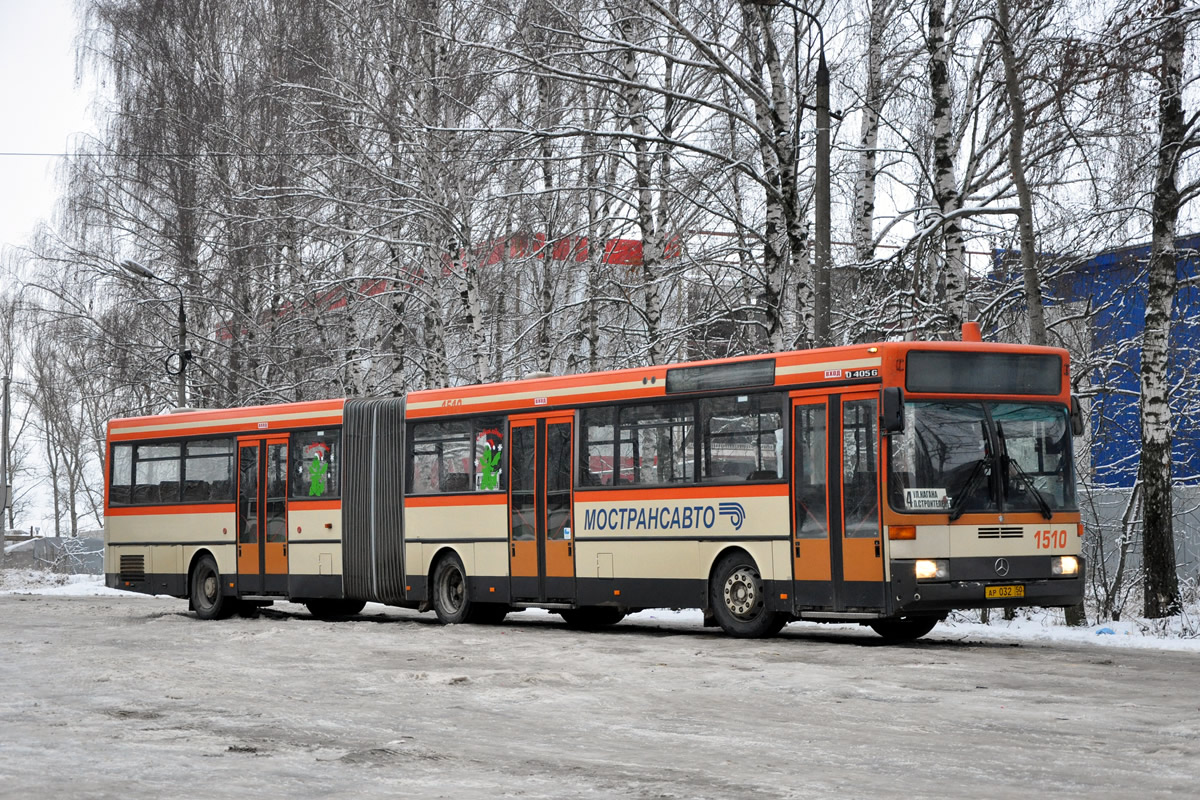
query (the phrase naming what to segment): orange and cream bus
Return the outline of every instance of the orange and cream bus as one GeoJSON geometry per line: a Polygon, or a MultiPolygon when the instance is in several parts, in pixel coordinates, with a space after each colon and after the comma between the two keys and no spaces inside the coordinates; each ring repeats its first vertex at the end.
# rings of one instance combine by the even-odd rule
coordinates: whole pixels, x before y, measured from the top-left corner
{"type": "Polygon", "coordinates": [[[113,420],[108,428],[106,574],[111,587],[188,598],[197,615],[210,619],[279,599],[305,603],[316,616],[354,615],[369,601],[434,611],[441,622],[499,622],[510,610],[548,608],[578,628],[602,627],[639,608],[702,608],[706,622],[739,637],[770,636],[791,620],[857,622],[897,641],[922,636],[953,608],[1073,605],[1082,599],[1081,525],[1075,490],[1071,435],[1083,424],[1069,391],[1069,356],[1060,349],[984,343],[968,329],[964,342],[891,342],[413,392],[401,398],[335,400],[113,420]]]}

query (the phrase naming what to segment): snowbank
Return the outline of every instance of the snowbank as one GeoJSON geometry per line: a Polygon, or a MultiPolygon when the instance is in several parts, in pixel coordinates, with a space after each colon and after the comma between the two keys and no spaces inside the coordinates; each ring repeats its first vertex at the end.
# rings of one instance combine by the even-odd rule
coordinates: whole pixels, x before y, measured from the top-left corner
{"type": "MultiPolygon", "coordinates": [[[[1200,604],[1192,604],[1179,616],[1164,620],[1135,619],[1097,624],[1082,628],[1070,628],[1063,623],[1062,612],[1057,610],[1022,610],[1015,620],[1004,620],[999,611],[993,611],[989,625],[969,620],[976,612],[954,613],[924,638],[931,640],[1030,643],[1059,643],[1094,646],[1100,648],[1144,648],[1179,651],[1200,652],[1200,604]]],[[[100,575],[64,575],[29,569],[0,569],[0,595],[99,596],[138,599],[148,595],[106,588],[100,575]]],[[[704,620],[698,610],[679,611],[652,609],[627,617],[629,621],[643,625],[661,625],[673,628],[700,628],[704,620]]],[[[792,623],[785,631],[836,631],[874,637],[870,629],[857,625],[820,625],[816,623],[792,623]]],[[[530,609],[524,618],[550,613],[530,609]]]]}
{"type": "Polygon", "coordinates": [[[105,587],[103,575],[67,575],[31,569],[0,569],[0,595],[100,596],[117,596],[135,598],[144,596],[105,587]]]}

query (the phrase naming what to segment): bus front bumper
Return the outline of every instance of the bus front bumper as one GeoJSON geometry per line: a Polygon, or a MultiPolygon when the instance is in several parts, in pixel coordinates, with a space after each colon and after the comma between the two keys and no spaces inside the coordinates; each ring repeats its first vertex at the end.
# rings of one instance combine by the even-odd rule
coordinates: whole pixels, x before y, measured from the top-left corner
{"type": "Polygon", "coordinates": [[[1066,576],[1052,575],[1049,556],[1027,556],[1025,557],[948,559],[948,577],[937,580],[917,580],[915,560],[896,560],[892,562],[889,603],[895,614],[902,615],[949,611],[962,608],[1047,607],[1067,607],[1083,602],[1085,565],[1082,556],[1075,556],[1078,562],[1078,574],[1066,576]]]}

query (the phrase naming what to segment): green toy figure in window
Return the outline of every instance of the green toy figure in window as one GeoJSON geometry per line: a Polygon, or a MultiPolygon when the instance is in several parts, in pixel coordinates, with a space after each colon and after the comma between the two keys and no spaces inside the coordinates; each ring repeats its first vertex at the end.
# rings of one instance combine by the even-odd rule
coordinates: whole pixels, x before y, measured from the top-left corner
{"type": "Polygon", "coordinates": [[[486,450],[480,454],[480,467],[481,471],[480,486],[480,491],[494,491],[499,488],[500,464],[502,445],[493,445],[490,441],[486,443],[486,450]]]}
{"type": "Polygon", "coordinates": [[[328,463],[320,458],[314,458],[309,467],[311,482],[309,490],[309,496],[320,496],[324,495],[326,488],[326,478],[328,470],[328,463]]]}

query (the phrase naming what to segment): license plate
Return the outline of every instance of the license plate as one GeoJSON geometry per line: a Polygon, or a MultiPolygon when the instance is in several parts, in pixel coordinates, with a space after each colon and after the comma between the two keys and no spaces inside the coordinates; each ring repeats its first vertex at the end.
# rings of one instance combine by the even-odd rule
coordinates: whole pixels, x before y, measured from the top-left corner
{"type": "Polygon", "coordinates": [[[985,587],[985,599],[1008,598],[1021,598],[1025,596],[1024,585],[1005,585],[1003,586],[995,586],[985,587]]]}

